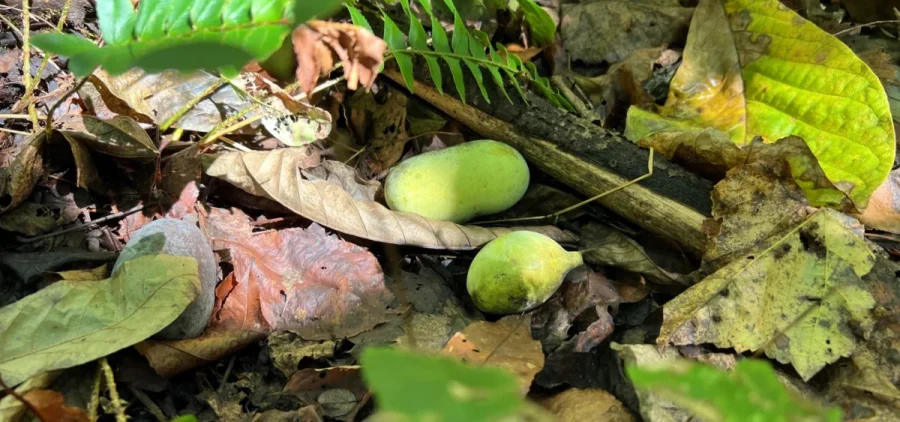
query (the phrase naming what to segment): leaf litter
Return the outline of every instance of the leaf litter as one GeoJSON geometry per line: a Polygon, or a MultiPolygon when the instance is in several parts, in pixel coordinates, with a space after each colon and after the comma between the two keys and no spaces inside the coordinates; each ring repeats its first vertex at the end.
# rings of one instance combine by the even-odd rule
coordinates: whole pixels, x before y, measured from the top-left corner
{"type": "MultiPolygon", "coordinates": [[[[722,402],[722,390],[751,391],[742,381],[753,379],[770,387],[754,395],[784,404],[783,386],[820,407],[792,409],[828,418],[834,404],[856,416],[890,417],[899,394],[896,352],[897,256],[898,207],[892,124],[896,122],[899,44],[885,25],[851,26],[865,11],[848,5],[733,0],[604,2],[548,7],[526,0],[501,13],[460,2],[407,0],[384,8],[385,37],[368,2],[329,18],[327,2],[303,4],[293,15],[314,17],[292,30],[277,22],[284,41],[271,59],[219,70],[147,70],[97,69],[75,95],[64,95],[76,83],[62,61],[52,61],[35,86],[37,121],[58,100],[52,131],[33,126],[27,114],[0,117],[0,280],[12,280],[0,303],[0,348],[8,347],[0,372],[47,419],[85,420],[87,401],[71,402],[71,388],[88,393],[96,359],[108,357],[128,408],[103,407],[137,420],[165,420],[187,413],[206,420],[286,420],[359,420],[391,410],[409,415],[426,409],[489,415],[485,403],[542,421],[550,410],[560,420],[687,420],[707,410],[744,417],[743,402],[722,402]],[[531,154],[532,184],[518,205],[487,220],[529,218],[527,223],[457,225],[388,209],[380,181],[399,161],[483,136],[447,117],[455,114],[416,97],[410,89],[377,78],[383,67],[400,67],[405,78],[442,84],[440,64],[448,63],[457,92],[475,92],[475,106],[497,87],[533,88],[559,106],[565,102],[587,120],[617,132],[714,182],[712,211],[701,228],[709,243],[695,254],[638,229],[642,215],[620,215],[591,203],[551,219],[541,218],[581,202],[577,186],[566,186],[537,170],[548,164],[531,154]],[[520,316],[483,315],[465,290],[467,267],[481,246],[514,229],[542,232],[569,249],[580,248],[587,266],[572,272],[548,303],[520,316]],[[190,273],[160,281],[182,268],[163,255],[138,275],[107,277],[114,258],[135,231],[158,217],[194,221],[211,240],[221,265],[214,312],[200,337],[164,341],[153,336],[190,301],[190,273]],[[718,385],[674,397],[659,386],[718,385]],[[43,337],[56,354],[31,353],[30,343],[43,337]],[[400,378],[417,382],[418,390],[395,394],[400,378]],[[179,285],[147,299],[150,283],[179,285]],[[394,25],[395,11],[413,19],[413,26],[394,25]],[[89,348],[66,337],[83,333],[89,348]],[[63,290],[73,292],[59,300],[48,297],[63,290]],[[153,384],[161,375],[179,383],[153,384]],[[783,365],[766,370],[765,358],[783,365]]],[[[22,99],[24,49],[0,39],[0,111],[29,113],[22,99]]],[[[98,26],[91,16],[68,20],[84,34],[100,27],[107,50],[131,42],[112,31],[104,3],[98,26]]],[[[491,113],[511,121],[524,112],[517,102],[490,103],[491,113]]],[[[0,418],[26,411],[11,397],[1,399],[0,418]]],[[[32,76],[44,56],[31,49],[32,76]]],[[[565,120],[546,108],[551,127],[565,120]]],[[[258,39],[267,52],[280,40],[258,39]]],[[[134,33],[148,36],[146,21],[134,33]]]]}

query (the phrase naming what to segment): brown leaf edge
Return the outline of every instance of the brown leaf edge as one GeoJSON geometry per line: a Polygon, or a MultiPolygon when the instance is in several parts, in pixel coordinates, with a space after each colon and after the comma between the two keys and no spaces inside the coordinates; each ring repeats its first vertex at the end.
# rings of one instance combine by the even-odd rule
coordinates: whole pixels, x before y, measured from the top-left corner
{"type": "Polygon", "coordinates": [[[553,226],[506,228],[490,228],[456,224],[450,222],[428,219],[416,214],[392,211],[378,202],[355,200],[337,184],[322,180],[304,180],[296,164],[306,157],[304,153],[287,148],[269,151],[235,152],[224,153],[216,157],[206,156],[204,166],[207,174],[224,180],[249,193],[277,201],[289,209],[302,216],[339,232],[383,243],[415,246],[432,249],[467,250],[474,249],[504,234],[514,231],[526,230],[541,233],[561,243],[571,243],[577,241],[573,235],[553,226]]]}

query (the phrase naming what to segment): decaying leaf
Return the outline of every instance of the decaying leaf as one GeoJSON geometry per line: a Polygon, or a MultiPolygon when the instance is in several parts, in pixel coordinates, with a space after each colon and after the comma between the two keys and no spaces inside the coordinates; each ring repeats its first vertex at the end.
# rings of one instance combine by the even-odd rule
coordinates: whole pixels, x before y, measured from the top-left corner
{"type": "Polygon", "coordinates": [[[63,218],[55,214],[51,209],[44,205],[31,202],[26,202],[12,210],[0,215],[0,229],[23,234],[29,236],[37,236],[48,232],[60,226],[63,222],[63,218]]]}
{"type": "Polygon", "coordinates": [[[107,355],[136,343],[153,335],[175,320],[195,297],[200,284],[196,259],[163,255],[151,255],[129,261],[111,278],[97,282],[61,281],[0,309],[0,375],[8,385],[15,385],[41,371],[72,367],[107,355]]]}
{"type": "Polygon", "coordinates": [[[562,19],[560,25],[561,37],[566,40],[565,46],[572,59],[594,64],[621,62],[637,49],[652,48],[682,40],[691,20],[693,9],[682,6],[678,0],[652,0],[628,2],[609,0],[562,4],[562,19]]]}
{"type": "MultiPolygon", "coordinates": [[[[655,134],[670,132],[700,132],[710,127],[723,131],[736,147],[746,149],[757,136],[769,144],[790,136],[803,138],[834,188],[808,188],[803,180],[798,180],[813,205],[839,206],[845,209],[864,209],[872,192],[884,181],[893,164],[895,149],[894,129],[887,97],[876,75],[846,45],[774,0],[702,0],[696,10],[684,54],[684,60],[672,82],[667,103],[656,114],[633,107],[629,111],[626,134],[632,140],[647,144],[655,134]]],[[[798,166],[793,173],[795,178],[804,174],[806,169],[798,166]]]]}
{"type": "Polygon", "coordinates": [[[296,28],[291,36],[299,64],[296,74],[303,92],[310,93],[315,86],[319,77],[329,75],[336,59],[342,62],[348,89],[355,90],[361,85],[367,90],[372,86],[383,62],[383,56],[388,44],[367,29],[350,24],[312,20],[296,28]]]}
{"type": "MultiPolygon", "coordinates": [[[[65,370],[54,370],[52,371],[43,372],[28,379],[12,390],[20,395],[20,396],[30,391],[43,389],[48,387],[65,370]]],[[[0,420],[9,421],[16,421],[20,419],[22,415],[29,411],[27,407],[13,395],[8,394],[0,400],[0,420]]]]}
{"type": "Polygon", "coordinates": [[[0,214],[16,207],[28,197],[41,174],[43,169],[43,162],[42,151],[47,137],[46,132],[41,131],[32,135],[25,141],[25,145],[18,154],[10,167],[0,170],[0,214]]]}
{"type": "Polygon", "coordinates": [[[379,176],[400,160],[409,137],[406,129],[407,111],[407,96],[397,90],[388,88],[387,93],[387,98],[383,104],[376,107],[373,112],[370,131],[372,138],[364,156],[361,160],[365,165],[364,175],[371,177],[379,176]]]}
{"type": "Polygon", "coordinates": [[[65,405],[64,396],[57,391],[42,389],[27,392],[23,397],[38,413],[38,417],[42,420],[48,421],[69,422],[89,422],[88,414],[82,409],[65,405]]]}
{"type": "Polygon", "coordinates": [[[237,209],[232,214],[225,210],[213,209],[207,221],[207,229],[214,238],[216,247],[229,249],[234,269],[233,289],[220,299],[214,313],[213,326],[245,330],[249,328],[261,331],[279,330],[290,331],[306,339],[334,339],[352,336],[385,321],[387,306],[394,298],[384,285],[384,277],[376,258],[365,249],[327,234],[321,226],[314,225],[306,229],[289,229],[252,234],[249,218],[237,209]]]}
{"type": "MultiPolygon", "coordinates": [[[[166,121],[187,104],[215,84],[220,82],[219,78],[205,71],[198,71],[187,73],[171,70],[155,73],[147,73],[137,67],[120,75],[112,76],[102,69],[98,69],[91,75],[91,81],[96,87],[97,95],[86,97],[104,103],[106,107],[122,115],[140,114],[159,125],[166,121]]],[[[224,84],[211,95],[203,99],[184,114],[172,127],[201,132],[206,132],[228,117],[251,104],[239,91],[229,84],[224,84]]],[[[242,79],[233,79],[232,83],[241,83],[242,79]]]]}
{"type": "MultiPolygon", "coordinates": [[[[222,154],[205,167],[208,175],[223,179],[249,193],[277,201],[294,212],[329,228],[351,235],[380,242],[416,246],[435,249],[473,249],[505,233],[515,230],[508,228],[489,228],[460,225],[448,222],[428,219],[410,213],[394,212],[377,202],[356,200],[338,185],[324,180],[307,180],[297,166],[307,157],[291,149],[279,149],[272,151],[222,154]]],[[[552,226],[517,229],[540,232],[561,242],[574,240],[568,234],[552,226]]]]}
{"type": "Polygon", "coordinates": [[[541,400],[540,404],[552,412],[560,422],[574,422],[592,420],[600,420],[608,422],[633,422],[634,418],[625,406],[611,394],[603,390],[595,389],[583,389],[571,388],[541,400]]]}
{"type": "Polygon", "coordinates": [[[527,392],[535,375],[542,369],[544,362],[544,355],[539,341],[533,339],[531,335],[531,317],[527,315],[515,315],[505,317],[496,322],[476,321],[450,338],[441,353],[457,357],[468,363],[502,368],[516,375],[523,393],[527,392]]]}
{"type": "Polygon", "coordinates": [[[147,361],[156,373],[164,377],[174,376],[188,370],[208,364],[236,353],[248,345],[259,341],[265,338],[265,334],[257,331],[223,330],[208,328],[199,338],[180,340],[145,340],[134,345],[135,349],[148,360],[147,361]]]}
{"type": "Polygon", "coordinates": [[[79,142],[88,147],[99,152],[117,157],[133,159],[151,159],[159,156],[159,152],[153,141],[146,132],[135,120],[125,116],[117,116],[111,119],[105,120],[88,115],[84,115],[79,119],[75,119],[68,121],[66,126],[62,132],[70,142],[79,142]]]}
{"type": "Polygon", "coordinates": [[[583,256],[586,262],[597,265],[609,265],[644,275],[655,282],[662,284],[676,284],[687,285],[688,283],[683,275],[668,271],[656,265],[647,254],[642,246],[621,232],[609,226],[597,224],[589,224],[584,229],[581,236],[582,242],[583,256]]]}
{"type": "Polygon", "coordinates": [[[76,169],[76,185],[79,187],[96,191],[101,191],[105,186],[99,175],[92,156],[88,148],[80,142],[67,136],[62,132],[64,138],[68,143],[71,149],[76,169]]]}
{"type": "Polygon", "coordinates": [[[869,313],[875,302],[860,279],[873,267],[874,258],[862,237],[846,229],[841,214],[823,208],[797,226],[768,238],[744,256],[736,258],[702,281],[664,305],[664,320],[658,340],[659,344],[684,345],[710,343],[742,352],[763,349],[768,356],[782,363],[791,363],[804,380],[808,380],[826,365],[851,354],[858,345],[857,336],[865,336],[872,328],[873,321],[869,313]]]}

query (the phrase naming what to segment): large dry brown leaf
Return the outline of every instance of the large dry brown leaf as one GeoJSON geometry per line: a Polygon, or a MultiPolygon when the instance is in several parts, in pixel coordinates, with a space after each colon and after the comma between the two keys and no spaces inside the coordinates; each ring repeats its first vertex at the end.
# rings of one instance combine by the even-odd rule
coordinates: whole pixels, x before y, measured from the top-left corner
{"type": "Polygon", "coordinates": [[[890,232],[900,234],[900,169],[891,172],[888,178],[873,194],[870,200],[869,205],[862,214],[856,217],[868,227],[890,232]]]}
{"type": "Polygon", "coordinates": [[[367,90],[372,86],[383,62],[383,57],[387,44],[369,30],[351,24],[313,20],[297,27],[292,34],[292,40],[299,65],[296,74],[302,90],[308,93],[314,88],[319,77],[330,73],[336,58],[342,62],[348,88],[355,91],[360,84],[367,90]]]}
{"type": "MultiPolygon", "coordinates": [[[[340,185],[324,180],[307,180],[297,166],[306,159],[306,153],[289,148],[270,151],[236,152],[222,154],[205,167],[208,175],[223,179],[249,193],[277,201],[297,214],[340,232],[378,242],[416,246],[435,249],[474,249],[503,234],[516,230],[508,228],[490,228],[461,225],[449,222],[427,219],[416,214],[395,212],[374,201],[362,201],[352,198],[340,185]]],[[[572,236],[552,226],[518,229],[540,232],[560,242],[572,242],[572,236]]]]}
{"type": "Polygon", "coordinates": [[[21,150],[9,168],[0,170],[0,213],[16,207],[20,204],[29,196],[43,169],[43,159],[42,154],[44,143],[47,137],[46,132],[42,131],[33,135],[25,141],[26,146],[21,150]]]}

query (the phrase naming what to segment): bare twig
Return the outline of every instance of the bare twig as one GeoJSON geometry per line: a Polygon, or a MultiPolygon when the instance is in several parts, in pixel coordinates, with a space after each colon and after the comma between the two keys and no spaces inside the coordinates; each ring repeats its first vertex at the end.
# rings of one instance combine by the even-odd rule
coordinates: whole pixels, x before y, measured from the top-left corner
{"type": "Polygon", "coordinates": [[[159,131],[161,132],[165,131],[173,125],[191,109],[204,99],[212,94],[227,82],[227,79],[220,77],[217,81],[208,87],[198,95],[193,98],[182,107],[172,116],[159,126],[159,131]]]}
{"type": "Polygon", "coordinates": [[[32,135],[32,133],[12,129],[4,128],[0,128],[0,132],[6,132],[23,135],[28,136],[32,135]]]}
{"type": "Polygon", "coordinates": [[[43,239],[53,237],[66,233],[94,226],[107,221],[124,217],[142,210],[149,205],[143,204],[127,210],[111,214],[80,225],[61,230],[55,232],[33,237],[17,237],[17,240],[24,243],[34,242],[43,239]]]}
{"type": "Polygon", "coordinates": [[[169,420],[163,412],[155,402],[145,393],[129,384],[127,386],[129,390],[145,407],[159,422],[166,422],[169,420]]]}
{"type": "Polygon", "coordinates": [[[101,376],[102,370],[100,366],[98,365],[95,375],[91,393],[91,397],[88,406],[88,419],[92,422],[96,422],[99,417],[98,413],[100,401],[101,376]]]}
{"type": "MultiPolygon", "coordinates": [[[[30,38],[30,0],[22,0],[23,32],[23,82],[26,88],[26,94],[21,101],[29,101],[34,84],[31,73],[30,58],[31,51],[30,38]]],[[[28,107],[29,115],[33,125],[35,131],[39,126],[39,122],[33,107],[28,107]]]]}
{"type": "Polygon", "coordinates": [[[13,397],[20,402],[33,413],[36,418],[42,422],[50,422],[45,420],[42,416],[33,405],[33,404],[23,398],[20,394],[10,387],[3,381],[2,377],[0,377],[0,385],[5,393],[13,397]]]}
{"type": "Polygon", "coordinates": [[[111,404],[115,412],[116,422],[127,422],[127,418],[125,414],[125,408],[117,390],[113,372],[105,356],[99,360],[109,394],[111,404]]]}
{"type": "MultiPolygon", "coordinates": [[[[22,101],[28,105],[29,116],[34,116],[35,129],[38,123],[37,121],[34,102],[32,99],[34,91],[43,74],[43,72],[50,60],[51,55],[43,52],[44,56],[40,65],[37,71],[37,79],[33,80],[31,84],[26,84],[26,91],[21,101],[22,101]]],[[[61,32],[65,24],[72,0],[66,0],[56,27],[57,32],[61,32]]]]}
{"type": "Polygon", "coordinates": [[[831,35],[836,36],[836,37],[852,31],[866,27],[879,25],[893,23],[893,24],[900,23],[900,20],[882,20],[880,21],[875,21],[867,23],[854,26],[837,32],[831,35]]]}
{"type": "Polygon", "coordinates": [[[45,125],[45,129],[52,132],[52,116],[55,111],[65,100],[67,98],[82,88],[89,78],[89,76],[86,76],[80,81],[71,89],[58,99],[48,111],[46,118],[45,125]]]}

